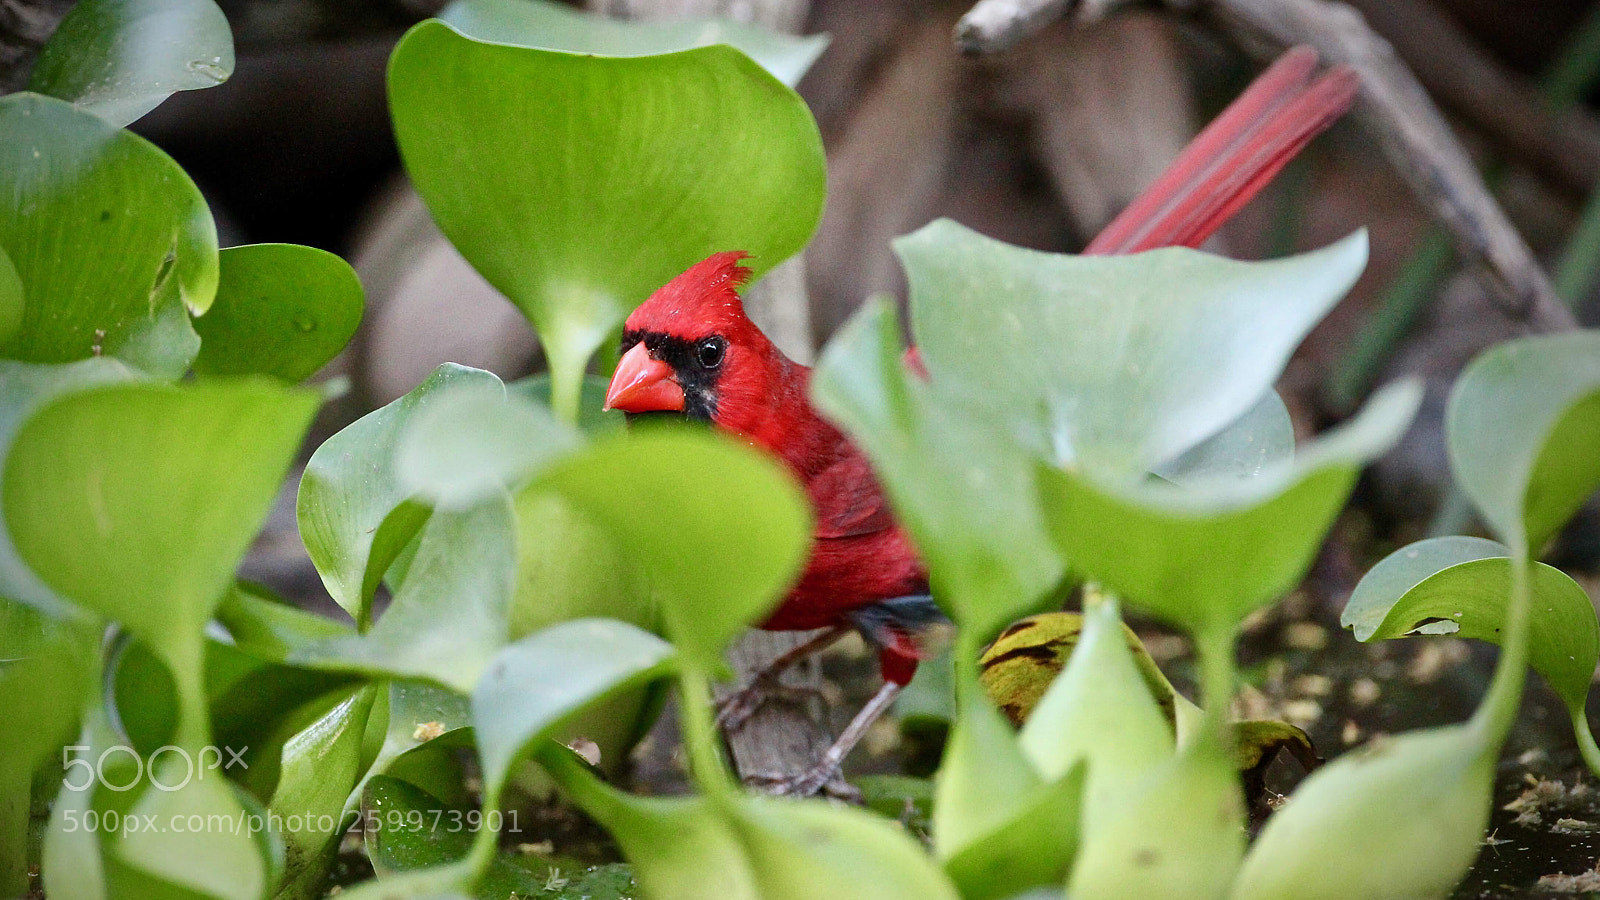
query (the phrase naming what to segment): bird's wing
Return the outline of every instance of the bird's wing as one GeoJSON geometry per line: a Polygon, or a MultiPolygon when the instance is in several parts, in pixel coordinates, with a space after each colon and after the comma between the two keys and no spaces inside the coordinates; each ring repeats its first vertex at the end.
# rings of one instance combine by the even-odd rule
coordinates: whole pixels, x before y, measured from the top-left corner
{"type": "Polygon", "coordinates": [[[865,458],[858,453],[848,453],[807,480],[807,489],[816,517],[816,538],[841,538],[873,533],[893,526],[894,521],[881,489],[865,458]]]}

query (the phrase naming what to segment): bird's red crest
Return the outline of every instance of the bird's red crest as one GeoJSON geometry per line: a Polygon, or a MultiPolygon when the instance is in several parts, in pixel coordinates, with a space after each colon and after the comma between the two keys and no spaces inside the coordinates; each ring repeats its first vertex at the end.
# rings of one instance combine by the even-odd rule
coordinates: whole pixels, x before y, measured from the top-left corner
{"type": "Polygon", "coordinates": [[[708,327],[714,330],[746,322],[743,305],[738,291],[750,278],[751,270],[740,263],[750,255],[743,251],[727,251],[714,254],[695,264],[657,290],[628,317],[626,328],[656,331],[693,338],[701,336],[708,327]]]}

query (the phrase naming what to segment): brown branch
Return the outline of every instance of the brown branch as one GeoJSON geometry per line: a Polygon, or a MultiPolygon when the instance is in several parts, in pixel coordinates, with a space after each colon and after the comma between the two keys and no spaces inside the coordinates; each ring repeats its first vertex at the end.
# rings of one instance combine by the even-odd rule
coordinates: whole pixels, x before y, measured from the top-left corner
{"type": "Polygon", "coordinates": [[[1006,49],[1065,15],[1078,0],[980,0],[955,26],[955,40],[958,50],[967,54],[995,52],[1006,49]]]}
{"type": "Polygon", "coordinates": [[[1284,47],[1299,43],[1312,44],[1330,64],[1349,64],[1359,73],[1363,89],[1356,113],[1412,189],[1452,235],[1464,255],[1483,264],[1501,310],[1542,332],[1576,328],[1572,313],[1560,300],[1529,247],[1510,222],[1424,89],[1386,41],[1372,31],[1358,12],[1345,4],[1313,0],[1215,0],[1202,7],[1205,14],[1247,47],[1273,57],[1284,47]]]}
{"type": "MultiPolygon", "coordinates": [[[[1348,64],[1358,72],[1362,87],[1357,113],[1392,163],[1435,217],[1450,231],[1463,255],[1482,264],[1500,309],[1542,332],[1575,328],[1575,319],[1555,292],[1524,240],[1514,229],[1425,90],[1385,40],[1372,31],[1358,12],[1346,4],[1327,0],[1163,0],[1173,11],[1198,12],[1261,59],[1273,58],[1286,47],[1302,43],[1313,45],[1329,64],[1348,64]]],[[[1086,0],[1073,10],[1079,20],[1091,20],[1131,0],[1086,0]]],[[[1045,22],[1029,20],[1024,27],[1036,29],[1045,22]]]]}
{"type": "Polygon", "coordinates": [[[1562,188],[1580,196],[1589,194],[1600,177],[1600,122],[1581,110],[1557,113],[1548,108],[1536,86],[1527,78],[1503,65],[1431,0],[1347,0],[1362,13],[1371,27],[1386,39],[1440,104],[1464,117],[1509,155],[1562,188]]]}

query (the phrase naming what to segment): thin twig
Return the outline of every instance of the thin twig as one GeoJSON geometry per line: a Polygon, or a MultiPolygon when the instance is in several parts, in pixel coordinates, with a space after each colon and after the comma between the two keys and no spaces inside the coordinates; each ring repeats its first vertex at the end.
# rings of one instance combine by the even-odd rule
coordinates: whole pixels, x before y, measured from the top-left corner
{"type": "Polygon", "coordinates": [[[1008,48],[1063,16],[1076,4],[1079,0],[980,0],[957,24],[954,32],[957,49],[967,54],[996,52],[1008,48]]]}
{"type": "MultiPolygon", "coordinates": [[[[1464,256],[1483,264],[1499,308],[1539,332],[1576,328],[1575,318],[1557,294],[1520,234],[1515,230],[1424,89],[1387,42],[1370,29],[1360,14],[1344,3],[1319,0],[1163,0],[1174,11],[1197,11],[1246,49],[1264,58],[1274,58],[1283,48],[1303,43],[1313,45],[1329,64],[1349,64],[1361,77],[1362,90],[1357,112],[1393,164],[1436,218],[1448,229],[1464,256]]],[[[1072,10],[1078,20],[1093,19],[1130,0],[1103,0],[1072,10]]],[[[968,15],[976,13],[992,0],[986,0],[968,15]]],[[[1043,27],[1036,18],[1027,27],[1043,27]]]]}
{"type": "Polygon", "coordinates": [[[1362,98],[1356,110],[1392,162],[1431,211],[1449,230],[1465,256],[1484,263],[1501,309],[1540,332],[1576,328],[1570,309],[1561,301],[1535,257],[1488,190],[1481,177],[1423,88],[1384,40],[1372,32],[1358,12],[1343,4],[1313,0],[1215,0],[1204,7],[1206,14],[1246,46],[1274,55],[1282,47],[1304,42],[1316,47],[1328,63],[1352,65],[1362,79],[1362,98]]]}
{"type": "Polygon", "coordinates": [[[1499,62],[1465,30],[1429,0],[1347,0],[1366,17],[1368,24],[1387,40],[1440,105],[1459,114],[1510,157],[1575,195],[1587,195],[1600,177],[1600,124],[1580,108],[1547,100],[1536,83],[1499,62]]]}

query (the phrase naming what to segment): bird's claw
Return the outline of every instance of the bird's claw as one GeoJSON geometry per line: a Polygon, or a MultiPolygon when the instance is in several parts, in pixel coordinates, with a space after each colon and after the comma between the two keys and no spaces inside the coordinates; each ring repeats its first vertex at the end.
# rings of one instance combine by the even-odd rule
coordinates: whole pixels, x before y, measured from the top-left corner
{"type": "Polygon", "coordinates": [[[742,727],[755,713],[772,700],[781,700],[794,703],[802,703],[821,695],[817,689],[783,684],[774,676],[758,676],[745,686],[721,698],[717,703],[716,727],[725,732],[734,731],[742,727]]]}
{"type": "Polygon", "coordinates": [[[844,780],[838,766],[821,763],[797,774],[785,776],[773,775],[749,775],[745,780],[747,784],[774,796],[805,798],[822,795],[832,799],[856,805],[863,805],[864,799],[861,791],[844,780]]]}

